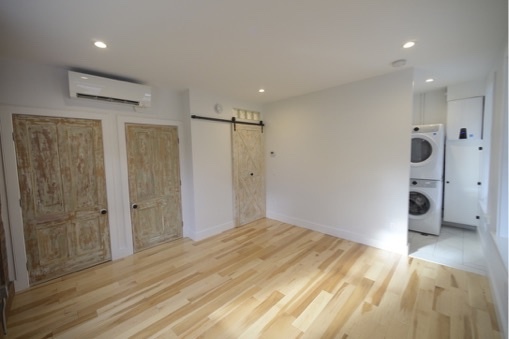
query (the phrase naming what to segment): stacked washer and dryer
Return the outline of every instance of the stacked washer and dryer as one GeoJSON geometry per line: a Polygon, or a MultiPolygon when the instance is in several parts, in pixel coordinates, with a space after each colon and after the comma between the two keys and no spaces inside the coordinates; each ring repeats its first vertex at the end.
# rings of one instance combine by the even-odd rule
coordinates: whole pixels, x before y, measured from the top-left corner
{"type": "Polygon", "coordinates": [[[409,202],[409,229],[415,231],[428,234],[439,235],[441,227],[442,215],[443,185],[445,134],[443,124],[433,124],[431,125],[416,125],[412,127],[411,154],[411,170],[409,202]]]}

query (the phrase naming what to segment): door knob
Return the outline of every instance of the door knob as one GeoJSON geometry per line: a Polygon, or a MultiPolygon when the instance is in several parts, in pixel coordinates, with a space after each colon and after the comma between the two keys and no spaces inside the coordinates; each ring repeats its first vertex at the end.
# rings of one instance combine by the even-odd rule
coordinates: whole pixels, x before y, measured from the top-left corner
{"type": "Polygon", "coordinates": [[[107,214],[107,210],[106,209],[102,209],[101,208],[100,213],[104,215],[105,214],[107,214]]]}
{"type": "Polygon", "coordinates": [[[255,175],[253,174],[255,173],[250,173],[251,176],[255,175]]]}
{"type": "Polygon", "coordinates": [[[135,209],[139,208],[138,207],[138,206],[135,202],[133,205],[132,203],[132,208],[135,209]]]}

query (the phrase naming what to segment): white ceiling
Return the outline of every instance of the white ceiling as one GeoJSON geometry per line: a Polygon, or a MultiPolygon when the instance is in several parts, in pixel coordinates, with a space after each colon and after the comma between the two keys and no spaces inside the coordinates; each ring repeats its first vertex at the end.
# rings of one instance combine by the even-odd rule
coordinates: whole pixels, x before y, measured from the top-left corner
{"type": "Polygon", "coordinates": [[[507,42],[507,0],[219,0],[0,0],[0,57],[81,69],[131,79],[151,85],[175,89],[196,88],[254,103],[265,103],[320,90],[395,71],[390,62],[407,58],[407,67],[415,67],[415,91],[425,91],[485,76],[507,42]],[[93,46],[95,40],[103,40],[110,46],[103,51],[93,46]],[[418,45],[406,51],[401,46],[406,40],[414,40],[418,45]],[[423,84],[428,76],[437,80],[432,84],[423,84]],[[256,92],[262,87],[267,91],[263,94],[256,92]]]}

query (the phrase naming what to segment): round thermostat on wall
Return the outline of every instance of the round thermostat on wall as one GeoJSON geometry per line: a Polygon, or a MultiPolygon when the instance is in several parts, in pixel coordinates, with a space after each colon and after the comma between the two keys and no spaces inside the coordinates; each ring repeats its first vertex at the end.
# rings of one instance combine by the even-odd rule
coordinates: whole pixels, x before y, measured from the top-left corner
{"type": "Polygon", "coordinates": [[[218,103],[218,105],[217,103],[214,107],[215,112],[219,114],[222,113],[223,109],[222,105],[218,103]]]}

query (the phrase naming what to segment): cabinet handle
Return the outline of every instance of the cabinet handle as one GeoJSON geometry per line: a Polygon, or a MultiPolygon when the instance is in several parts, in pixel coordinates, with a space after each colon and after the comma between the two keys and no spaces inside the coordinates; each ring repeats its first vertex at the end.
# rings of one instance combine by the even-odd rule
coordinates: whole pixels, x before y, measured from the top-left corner
{"type": "Polygon", "coordinates": [[[105,214],[107,214],[107,210],[106,209],[102,209],[101,208],[100,213],[104,215],[105,214]]]}
{"type": "Polygon", "coordinates": [[[138,206],[135,202],[133,205],[132,203],[132,208],[135,209],[139,208],[138,207],[138,206]]]}

